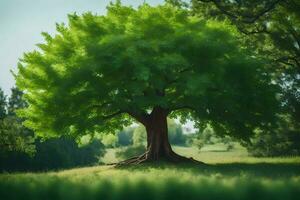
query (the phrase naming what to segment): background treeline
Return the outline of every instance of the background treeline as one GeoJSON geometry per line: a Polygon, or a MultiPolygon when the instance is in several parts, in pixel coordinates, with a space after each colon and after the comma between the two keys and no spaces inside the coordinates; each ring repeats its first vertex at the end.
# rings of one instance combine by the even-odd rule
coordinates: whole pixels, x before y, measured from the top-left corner
{"type": "Polygon", "coordinates": [[[27,106],[25,102],[22,99],[22,93],[16,88],[11,89],[11,96],[7,99],[2,90],[0,88],[0,171],[16,171],[49,170],[74,167],[77,166],[82,166],[91,165],[99,162],[99,158],[103,156],[105,152],[104,145],[98,140],[94,140],[85,145],[81,145],[81,147],[76,143],[74,139],[65,137],[59,138],[54,138],[44,141],[34,137],[34,133],[22,125],[22,120],[16,116],[16,110],[27,106]]]}
{"type": "MultiPolygon", "coordinates": [[[[63,137],[61,138],[53,138],[43,141],[35,137],[33,132],[22,125],[22,120],[16,114],[18,109],[28,105],[22,99],[22,93],[16,88],[12,88],[10,98],[6,97],[0,88],[0,171],[18,171],[49,170],[67,168],[97,164],[101,162],[101,158],[105,155],[105,148],[117,148],[116,157],[120,159],[125,159],[139,154],[145,151],[146,145],[146,133],[143,127],[138,125],[126,128],[114,134],[100,135],[96,135],[93,140],[88,137],[76,142],[74,138],[63,137]]],[[[249,143],[242,143],[242,146],[246,147],[250,155],[262,157],[275,156],[295,156],[300,155],[300,139],[299,122],[287,114],[278,117],[278,127],[267,132],[263,132],[257,131],[254,137],[250,138],[249,143]]],[[[193,133],[185,134],[182,126],[169,118],[168,123],[170,144],[178,146],[196,146],[201,154],[201,149],[207,145],[224,144],[227,152],[233,150],[238,141],[226,136],[221,135],[208,126],[203,130],[193,133]]]]}

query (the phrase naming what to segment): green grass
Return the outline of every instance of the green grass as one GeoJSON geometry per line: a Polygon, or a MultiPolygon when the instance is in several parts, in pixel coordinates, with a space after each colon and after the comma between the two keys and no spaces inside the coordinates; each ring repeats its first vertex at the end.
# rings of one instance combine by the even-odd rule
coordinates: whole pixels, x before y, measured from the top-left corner
{"type": "MultiPolygon", "coordinates": [[[[212,145],[207,145],[200,151],[195,147],[190,147],[174,146],[173,149],[177,154],[183,155],[187,157],[193,157],[194,159],[202,161],[209,164],[234,163],[264,163],[262,162],[271,163],[300,163],[300,157],[266,157],[268,158],[261,157],[257,157],[249,156],[245,148],[241,147],[241,146],[236,144],[234,149],[230,151],[225,151],[226,148],[224,144],[216,144],[212,145]]],[[[102,160],[102,162],[107,163],[114,163],[122,160],[116,158],[115,153],[118,149],[108,149],[106,154],[102,160]]]]}
{"type": "MultiPolygon", "coordinates": [[[[299,157],[289,158],[256,158],[248,157],[242,149],[236,149],[235,151],[227,152],[217,151],[213,147],[205,149],[199,153],[196,149],[184,147],[175,147],[175,151],[180,152],[186,155],[194,155],[206,162],[211,164],[206,166],[184,165],[168,165],[164,163],[122,168],[117,169],[110,166],[100,166],[58,171],[56,172],[0,174],[0,199],[8,200],[12,199],[37,200],[76,200],[89,200],[100,199],[109,200],[128,199],[132,200],[139,199],[161,199],[172,200],[187,199],[196,200],[203,199],[222,200],[253,199],[257,200],[264,199],[281,199],[285,200],[296,199],[300,196],[300,164],[299,157]]],[[[112,149],[107,156],[114,156],[112,149]]]]}

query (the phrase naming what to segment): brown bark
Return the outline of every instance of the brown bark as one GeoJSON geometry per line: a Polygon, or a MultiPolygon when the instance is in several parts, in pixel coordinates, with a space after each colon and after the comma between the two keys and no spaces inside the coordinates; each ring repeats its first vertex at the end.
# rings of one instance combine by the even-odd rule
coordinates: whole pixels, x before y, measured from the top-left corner
{"type": "Polygon", "coordinates": [[[203,163],[198,161],[197,161],[192,158],[188,158],[181,156],[177,154],[173,151],[169,142],[168,135],[167,118],[168,112],[160,107],[155,107],[151,113],[147,118],[147,120],[143,123],[146,129],[147,135],[147,149],[145,153],[140,156],[135,157],[121,162],[120,161],[119,165],[130,164],[137,164],[147,162],[163,161],[176,162],[184,162],[203,163]]]}
{"type": "Polygon", "coordinates": [[[172,149],[168,139],[167,115],[167,114],[163,109],[159,107],[155,107],[152,112],[150,116],[146,125],[147,139],[147,152],[146,157],[148,160],[152,160],[154,161],[159,160],[163,158],[166,158],[172,153],[172,149]]]}

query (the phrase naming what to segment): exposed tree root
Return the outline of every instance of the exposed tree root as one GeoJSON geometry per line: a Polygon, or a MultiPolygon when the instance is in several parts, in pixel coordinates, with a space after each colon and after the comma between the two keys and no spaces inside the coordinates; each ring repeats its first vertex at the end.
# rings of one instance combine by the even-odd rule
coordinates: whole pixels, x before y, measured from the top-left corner
{"type": "Polygon", "coordinates": [[[137,165],[147,163],[156,163],[160,161],[169,162],[174,164],[178,164],[183,163],[189,164],[206,165],[206,164],[200,161],[198,161],[192,158],[193,157],[189,158],[182,156],[181,156],[172,151],[170,154],[164,156],[164,157],[157,159],[159,158],[154,159],[154,158],[149,156],[148,152],[146,152],[143,154],[139,156],[133,157],[129,159],[122,161],[118,163],[114,163],[115,167],[119,167],[131,165],[137,165]]]}

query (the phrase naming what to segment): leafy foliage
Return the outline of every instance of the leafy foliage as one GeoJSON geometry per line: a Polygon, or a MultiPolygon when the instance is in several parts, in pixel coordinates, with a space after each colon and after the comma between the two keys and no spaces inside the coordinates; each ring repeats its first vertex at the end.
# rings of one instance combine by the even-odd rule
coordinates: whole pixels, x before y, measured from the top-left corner
{"type": "Polygon", "coordinates": [[[4,119],[7,113],[6,112],[6,104],[7,104],[6,100],[6,96],[5,96],[3,91],[0,87],[0,120],[4,119]]]}
{"type": "Polygon", "coordinates": [[[33,157],[26,154],[18,152],[0,152],[0,170],[5,171],[28,171],[61,169],[81,166],[92,165],[98,163],[100,157],[104,156],[105,150],[104,146],[99,141],[95,140],[88,144],[82,147],[78,147],[78,145],[73,139],[67,138],[61,138],[57,139],[55,138],[44,141],[35,140],[36,152],[33,157]]]}
{"type": "Polygon", "coordinates": [[[22,120],[15,115],[16,110],[24,107],[25,102],[21,99],[23,93],[16,88],[12,88],[12,93],[9,99],[8,104],[2,90],[0,90],[0,146],[1,152],[8,152],[13,151],[24,152],[31,155],[34,154],[35,150],[34,142],[33,133],[22,125],[22,120]]]}
{"type": "Polygon", "coordinates": [[[295,156],[300,155],[300,127],[296,124],[287,116],[282,116],[279,122],[280,126],[272,132],[270,133],[257,132],[253,138],[251,138],[251,143],[246,145],[249,153],[255,156],[261,157],[276,156],[295,156]]]}
{"type": "Polygon", "coordinates": [[[188,10],[168,4],[155,7],[144,4],[137,9],[123,6],[118,2],[109,6],[107,15],[103,16],[86,13],[81,16],[75,14],[69,15],[69,25],[57,24],[57,33],[54,37],[44,32],[45,43],[39,45],[40,50],[24,54],[18,67],[17,84],[21,89],[26,91],[25,99],[29,102],[29,107],[22,110],[19,114],[26,118],[25,125],[35,131],[37,135],[44,137],[53,137],[63,135],[77,136],[102,132],[111,133],[140,119],[155,107],[161,107],[174,117],[181,116],[182,120],[193,119],[197,121],[199,127],[204,127],[208,122],[220,134],[228,134],[246,141],[255,129],[269,129],[274,125],[278,104],[275,95],[277,87],[271,84],[271,77],[264,71],[264,67],[269,64],[267,60],[260,59],[256,54],[240,44],[238,32],[228,24],[190,16],[188,10]]]}
{"type": "Polygon", "coordinates": [[[233,0],[231,1],[204,0],[192,0],[192,7],[193,13],[201,15],[204,13],[210,18],[221,20],[228,20],[237,27],[242,34],[246,45],[252,48],[262,56],[270,59],[273,64],[269,66],[269,73],[272,74],[274,81],[280,83],[283,91],[282,98],[289,109],[286,112],[293,115],[295,121],[300,122],[299,108],[300,102],[299,94],[300,80],[300,16],[299,12],[300,8],[300,2],[296,0],[262,0],[240,1],[233,0]]]}
{"type": "Polygon", "coordinates": [[[116,147],[118,144],[118,137],[116,135],[112,134],[108,134],[106,135],[100,136],[101,141],[105,146],[109,148],[116,147]]]}
{"type": "Polygon", "coordinates": [[[16,87],[13,87],[11,90],[11,95],[8,100],[7,111],[9,116],[16,116],[16,113],[18,109],[20,109],[24,108],[28,106],[26,102],[22,99],[23,97],[23,92],[16,87]]]}
{"type": "Polygon", "coordinates": [[[189,138],[189,143],[194,146],[195,146],[200,150],[207,145],[218,144],[222,144],[226,145],[227,152],[233,149],[234,147],[234,141],[231,137],[227,136],[223,136],[221,137],[217,135],[213,129],[209,126],[202,131],[202,132],[197,134],[193,134],[192,137],[189,138]]]}
{"type": "Polygon", "coordinates": [[[181,125],[176,123],[174,120],[170,119],[169,121],[168,119],[168,125],[169,135],[168,133],[169,140],[172,145],[180,145],[184,146],[186,143],[187,138],[186,135],[183,134],[182,126],[181,125]]]}
{"type": "Polygon", "coordinates": [[[31,155],[35,153],[34,139],[32,135],[28,135],[28,133],[19,120],[15,117],[6,117],[5,119],[1,120],[0,121],[0,146],[1,152],[5,151],[7,152],[14,151],[23,152],[27,153],[31,155]]]}
{"type": "Polygon", "coordinates": [[[253,46],[258,45],[260,52],[267,56],[273,57],[275,62],[277,62],[277,67],[284,67],[280,69],[286,70],[288,68],[298,68],[299,70],[300,64],[299,56],[300,50],[299,32],[300,22],[300,17],[299,13],[300,5],[299,1],[295,0],[261,0],[239,1],[235,0],[229,1],[205,0],[192,0],[193,13],[204,12],[208,16],[222,20],[225,18],[229,19],[241,32],[248,36],[252,43],[253,46]]]}

